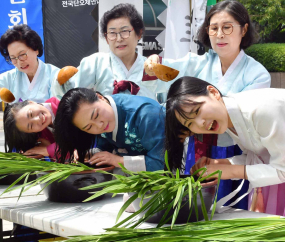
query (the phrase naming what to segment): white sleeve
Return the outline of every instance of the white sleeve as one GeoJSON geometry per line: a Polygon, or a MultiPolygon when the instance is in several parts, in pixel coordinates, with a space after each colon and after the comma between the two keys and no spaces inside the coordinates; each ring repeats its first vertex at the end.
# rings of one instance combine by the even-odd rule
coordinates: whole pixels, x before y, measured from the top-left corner
{"type": "Polygon", "coordinates": [[[246,163],[246,159],[247,155],[246,154],[242,154],[242,155],[235,156],[233,157],[227,158],[232,165],[245,165],[246,163]]]}
{"type": "Polygon", "coordinates": [[[245,75],[243,80],[245,83],[244,82],[245,87],[242,91],[264,88],[270,88],[271,82],[271,77],[269,73],[264,66],[252,58],[248,56],[247,55],[248,60],[248,64],[245,69],[244,72],[245,75]]]}
{"type": "MultiPolygon", "coordinates": [[[[17,84],[15,85],[19,84],[15,82],[14,79],[16,78],[17,74],[16,68],[11,70],[7,71],[1,74],[0,75],[0,88],[4,87],[5,88],[9,89],[13,94],[14,89],[18,89],[13,86],[13,85],[17,84]]],[[[2,101],[1,98],[0,101],[2,101]]]]}
{"type": "Polygon", "coordinates": [[[247,159],[249,159],[246,164],[254,164],[256,165],[247,166],[246,171],[247,171],[248,179],[254,187],[259,187],[283,183],[284,181],[282,175],[285,170],[285,110],[284,106],[283,101],[278,102],[275,98],[274,100],[267,99],[267,103],[264,103],[257,108],[253,114],[252,118],[255,129],[258,134],[262,144],[267,151],[270,155],[269,164],[261,164],[260,158],[254,154],[248,155],[247,159]]]}
{"type": "Polygon", "coordinates": [[[131,171],[137,172],[140,171],[146,171],[145,158],[145,156],[141,155],[137,156],[123,156],[124,160],[124,164],[125,168],[131,171]]]}
{"type": "Polygon", "coordinates": [[[61,99],[64,94],[69,90],[73,88],[79,87],[92,88],[96,83],[96,74],[98,66],[98,56],[100,55],[93,54],[93,55],[86,57],[82,59],[79,66],[77,67],[78,71],[75,75],[68,80],[65,84],[61,85],[59,84],[57,80],[57,76],[54,78],[52,86],[52,94],[59,99],[61,99]]]}
{"type": "Polygon", "coordinates": [[[173,80],[168,82],[158,81],[156,93],[160,93],[167,92],[170,86],[179,78],[185,76],[191,76],[195,77],[199,75],[199,74],[206,65],[208,62],[209,58],[209,54],[207,53],[201,56],[190,52],[187,55],[182,58],[176,60],[172,59],[162,59],[162,64],[178,70],[179,72],[178,76],[173,80]]]}

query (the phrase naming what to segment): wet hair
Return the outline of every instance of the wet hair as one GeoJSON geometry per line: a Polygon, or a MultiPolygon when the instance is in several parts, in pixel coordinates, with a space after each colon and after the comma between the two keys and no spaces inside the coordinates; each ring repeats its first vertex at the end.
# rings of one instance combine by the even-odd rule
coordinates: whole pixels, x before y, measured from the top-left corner
{"type": "MultiPolygon", "coordinates": [[[[178,169],[182,171],[185,169],[182,162],[184,145],[180,140],[178,136],[181,130],[190,131],[178,121],[175,114],[176,112],[184,118],[189,120],[189,113],[185,113],[181,107],[185,105],[191,106],[201,104],[201,102],[196,102],[190,99],[194,96],[208,96],[209,94],[207,88],[209,85],[214,86],[207,82],[197,78],[193,77],[189,77],[185,76],[178,79],[172,84],[170,88],[167,96],[166,107],[166,118],[165,131],[166,133],[165,148],[168,152],[169,164],[171,170],[175,170],[178,169]]],[[[223,95],[220,93],[221,97],[223,95]]]]}
{"type": "Polygon", "coordinates": [[[214,15],[223,11],[225,11],[233,17],[241,26],[241,28],[245,26],[246,22],[248,24],[248,28],[246,33],[244,37],[243,37],[241,41],[240,46],[241,49],[245,49],[247,48],[257,41],[258,37],[258,35],[251,21],[247,10],[240,2],[233,0],[227,0],[218,3],[212,7],[208,14],[207,14],[203,23],[198,32],[198,39],[201,43],[210,48],[212,48],[211,45],[209,35],[207,34],[206,27],[210,26],[210,21],[213,15],[214,15]]]}
{"type": "Polygon", "coordinates": [[[15,114],[17,114],[20,109],[29,104],[29,101],[23,101],[25,102],[20,102],[9,105],[5,108],[4,115],[3,124],[4,128],[5,144],[5,152],[20,151],[26,152],[25,151],[35,147],[38,137],[39,137],[39,133],[26,133],[19,130],[16,125],[15,114]]]}
{"type": "Polygon", "coordinates": [[[34,50],[39,52],[38,57],[42,56],[43,52],[43,46],[42,41],[39,35],[33,30],[28,26],[24,24],[20,24],[22,25],[15,25],[12,29],[8,29],[1,37],[0,42],[0,51],[2,56],[8,61],[9,61],[9,57],[8,46],[9,45],[14,42],[17,41],[24,43],[26,46],[34,50]]]}
{"type": "Polygon", "coordinates": [[[107,33],[107,26],[110,20],[115,19],[121,18],[122,17],[126,17],[129,19],[130,23],[134,29],[135,32],[137,36],[139,36],[143,34],[145,29],[144,24],[142,17],[138,12],[134,5],[126,3],[122,3],[115,6],[110,10],[104,13],[104,14],[100,21],[101,34],[104,38],[105,37],[105,33],[107,33]]]}
{"type": "Polygon", "coordinates": [[[98,92],[95,92],[89,89],[85,88],[75,88],[70,90],[64,95],[59,104],[56,117],[54,123],[54,132],[55,140],[57,145],[56,150],[56,155],[58,162],[63,163],[67,160],[71,161],[74,157],[73,153],[75,149],[78,151],[79,159],[80,162],[83,162],[86,154],[89,154],[89,150],[95,146],[96,135],[87,133],[81,130],[74,125],[73,121],[74,117],[82,103],[86,103],[91,104],[99,100],[96,93],[103,95],[98,92]]]}

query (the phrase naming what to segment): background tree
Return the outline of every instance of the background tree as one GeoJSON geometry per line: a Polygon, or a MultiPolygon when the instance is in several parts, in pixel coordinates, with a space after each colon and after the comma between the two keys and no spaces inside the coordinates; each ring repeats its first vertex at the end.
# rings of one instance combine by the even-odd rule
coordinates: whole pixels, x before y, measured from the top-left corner
{"type": "Polygon", "coordinates": [[[285,42],[285,0],[237,0],[240,2],[246,7],[250,15],[251,19],[256,25],[257,30],[261,38],[261,42],[265,43],[272,42],[278,42],[280,43],[285,42]]]}

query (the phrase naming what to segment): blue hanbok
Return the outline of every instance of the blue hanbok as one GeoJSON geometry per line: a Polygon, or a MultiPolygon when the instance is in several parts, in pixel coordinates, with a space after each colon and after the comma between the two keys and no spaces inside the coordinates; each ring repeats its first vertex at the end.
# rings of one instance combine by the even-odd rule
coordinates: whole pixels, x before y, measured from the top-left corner
{"type": "Polygon", "coordinates": [[[123,94],[117,94],[110,96],[106,96],[110,103],[114,111],[116,120],[116,126],[113,132],[101,134],[98,139],[97,146],[101,151],[115,152],[119,155],[124,157],[124,166],[128,169],[134,171],[147,171],[164,170],[164,146],[165,136],[164,132],[165,122],[165,108],[163,107],[157,102],[149,98],[123,94]]]}

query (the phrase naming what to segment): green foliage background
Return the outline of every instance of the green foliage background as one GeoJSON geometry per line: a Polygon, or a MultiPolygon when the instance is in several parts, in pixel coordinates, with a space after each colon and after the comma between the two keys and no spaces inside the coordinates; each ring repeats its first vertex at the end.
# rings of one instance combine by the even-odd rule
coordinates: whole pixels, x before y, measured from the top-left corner
{"type": "MultiPolygon", "coordinates": [[[[248,10],[252,21],[258,23],[259,27],[259,33],[261,37],[263,42],[276,42],[276,40],[281,33],[283,37],[285,37],[285,0],[239,0],[248,10]]],[[[282,42],[285,42],[284,38],[283,40],[282,42]]]]}
{"type": "MultiPolygon", "coordinates": [[[[248,11],[252,21],[257,24],[257,30],[261,38],[261,42],[266,43],[270,42],[274,42],[285,43],[285,0],[237,0],[245,6],[248,11]]],[[[220,0],[216,2],[222,2],[220,0]]]]}
{"type": "Polygon", "coordinates": [[[285,72],[285,43],[279,43],[281,44],[273,43],[268,43],[266,44],[256,44],[251,46],[245,50],[246,53],[257,61],[261,63],[269,72],[285,72]]]}

